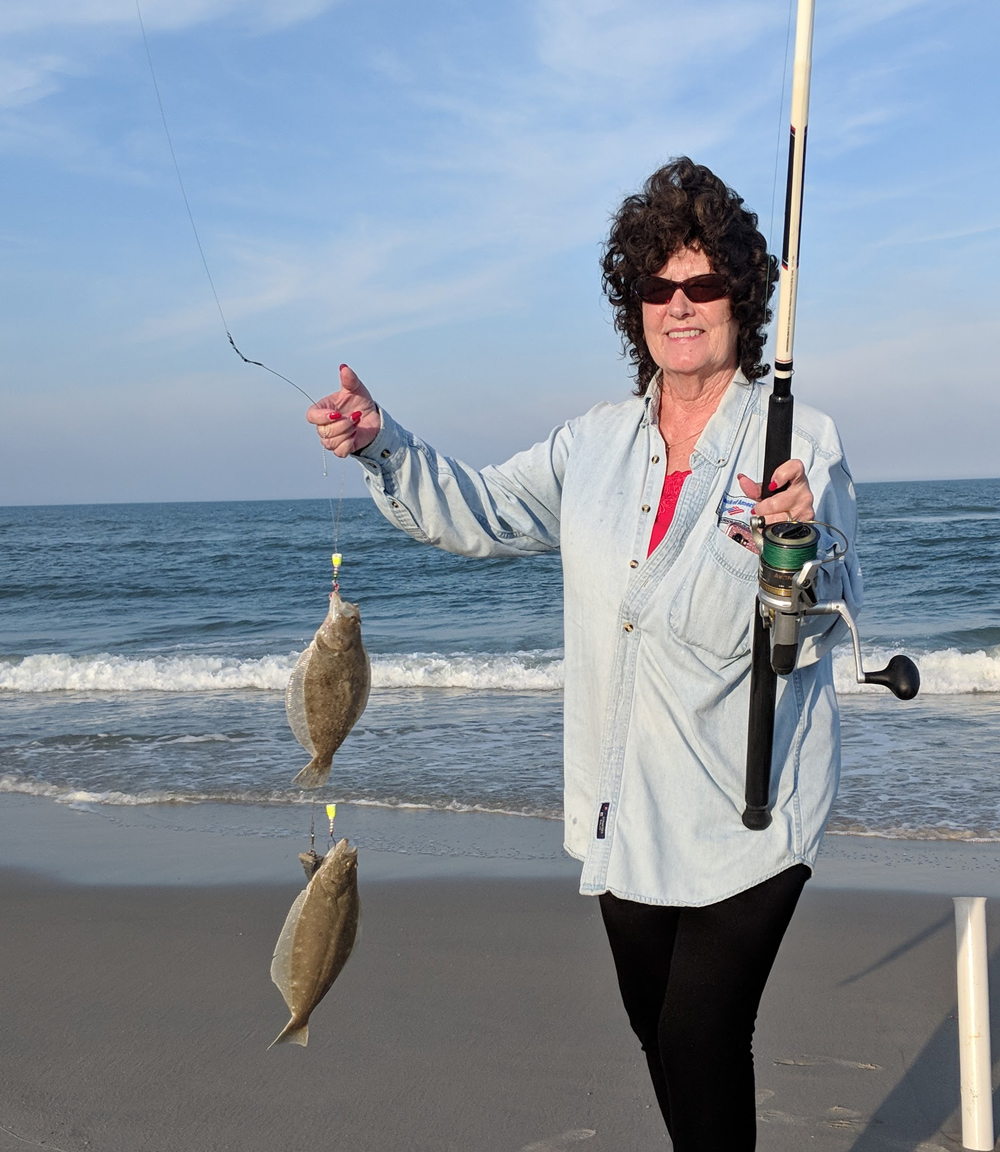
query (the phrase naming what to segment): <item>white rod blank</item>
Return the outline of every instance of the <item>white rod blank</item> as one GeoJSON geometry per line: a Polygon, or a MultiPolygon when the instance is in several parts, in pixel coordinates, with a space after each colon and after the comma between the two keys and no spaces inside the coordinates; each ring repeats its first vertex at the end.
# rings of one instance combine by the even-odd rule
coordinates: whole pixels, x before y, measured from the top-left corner
{"type": "Polygon", "coordinates": [[[814,11],[814,0],[799,0],[797,12],[791,107],[790,139],[782,259],[779,275],[779,296],[775,342],[775,377],[788,379],[791,375],[797,290],[802,205],[809,104],[814,11]]]}
{"type": "Polygon", "coordinates": [[[992,1098],[987,939],[984,897],[955,897],[959,1031],[963,1147],[981,1152],[993,1152],[994,1132],[992,1098]]]}

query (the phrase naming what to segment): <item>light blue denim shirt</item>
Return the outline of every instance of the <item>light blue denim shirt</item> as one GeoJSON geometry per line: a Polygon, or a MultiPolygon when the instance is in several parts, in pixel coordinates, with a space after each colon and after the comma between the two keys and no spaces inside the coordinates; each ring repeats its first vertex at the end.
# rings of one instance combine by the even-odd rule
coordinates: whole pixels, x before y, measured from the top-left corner
{"type": "MultiPolygon", "coordinates": [[[[752,629],[758,557],[732,537],[733,523],[749,509],[735,476],[760,477],[768,390],[737,375],[699,438],[671,525],[663,541],[647,559],[648,546],[665,474],[666,450],[658,428],[658,390],[617,404],[601,403],[501,465],[479,471],[441,455],[382,413],[382,428],[374,441],[359,454],[371,492],[386,518],[416,539],[469,557],[520,556],[560,549],[564,576],[565,684],[565,848],[582,863],[581,893],[614,895],[646,903],[698,906],[722,900],[801,862],[812,867],[836,791],[840,757],[839,725],[830,653],[844,626],[834,617],[814,617],[804,628],[798,668],[778,683],[771,795],[774,821],[766,831],[749,831],[742,825],[752,629]]],[[[857,522],[854,490],[835,425],[825,414],[796,403],[792,456],[803,460],[815,500],[816,518],[839,527],[852,543],[846,560],[824,568],[819,587],[821,598],[843,597],[853,611],[861,602],[861,580],[853,545],[857,522]]]]}

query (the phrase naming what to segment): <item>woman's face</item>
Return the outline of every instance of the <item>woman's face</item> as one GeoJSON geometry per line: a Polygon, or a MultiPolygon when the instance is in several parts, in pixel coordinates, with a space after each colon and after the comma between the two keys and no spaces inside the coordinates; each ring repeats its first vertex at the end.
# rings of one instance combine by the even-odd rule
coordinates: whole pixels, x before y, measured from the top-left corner
{"type": "MultiPolygon", "coordinates": [[[[728,297],[704,303],[694,303],[688,300],[682,289],[677,289],[668,303],[656,305],[642,302],[644,336],[650,355],[666,376],[692,377],[702,381],[716,374],[732,372],[737,368],[737,344],[738,326],[732,315],[728,297]]],[[[698,248],[684,248],[676,252],[657,273],[662,278],[679,281],[714,272],[708,257],[698,248]]]]}

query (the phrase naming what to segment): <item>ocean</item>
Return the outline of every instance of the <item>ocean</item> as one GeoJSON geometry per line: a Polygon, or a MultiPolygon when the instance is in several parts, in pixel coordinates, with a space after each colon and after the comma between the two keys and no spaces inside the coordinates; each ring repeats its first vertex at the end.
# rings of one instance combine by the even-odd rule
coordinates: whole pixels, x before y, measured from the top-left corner
{"type": "MultiPolygon", "coordinates": [[[[312,796],[290,783],[307,758],[287,728],[282,695],[290,670],[326,612],[333,533],[330,502],[313,501],[0,507],[0,791],[33,794],[76,806],[155,805],[218,801],[258,805],[310,804],[312,796]]],[[[558,556],[513,560],[466,560],[417,544],[390,526],[366,498],[344,500],[339,530],[343,596],[362,605],[365,641],[373,661],[373,693],[367,710],[339,753],[321,800],[380,806],[505,813],[558,819],[561,814],[561,582],[558,556]]],[[[853,683],[851,653],[842,646],[834,657],[844,737],[843,778],[830,829],[836,833],[926,839],[1000,839],[1000,480],[859,484],[860,554],[867,592],[860,626],[867,667],[879,667],[900,650],[917,660],[924,684],[917,700],[908,703],[853,683]]]]}

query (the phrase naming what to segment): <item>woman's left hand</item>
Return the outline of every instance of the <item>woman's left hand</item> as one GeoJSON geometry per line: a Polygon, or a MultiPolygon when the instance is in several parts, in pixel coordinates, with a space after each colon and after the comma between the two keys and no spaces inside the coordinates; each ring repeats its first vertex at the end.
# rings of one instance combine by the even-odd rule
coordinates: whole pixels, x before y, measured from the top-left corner
{"type": "Polygon", "coordinates": [[[788,485],[783,491],[761,500],[761,485],[741,473],[736,476],[745,495],[758,501],[753,510],[754,515],[764,515],[768,524],[790,520],[809,521],[814,518],[813,496],[807,479],[802,461],[792,458],[775,469],[771,484],[772,490],[788,485]]]}

